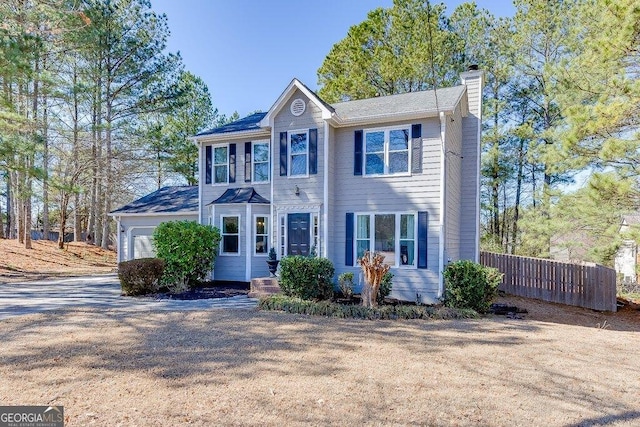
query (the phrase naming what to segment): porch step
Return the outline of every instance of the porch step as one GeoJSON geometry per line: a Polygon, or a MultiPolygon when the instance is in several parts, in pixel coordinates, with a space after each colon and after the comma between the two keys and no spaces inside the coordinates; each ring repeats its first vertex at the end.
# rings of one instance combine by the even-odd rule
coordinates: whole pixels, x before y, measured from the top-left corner
{"type": "Polygon", "coordinates": [[[281,291],[280,287],[279,287],[277,278],[267,277],[269,278],[256,278],[251,280],[250,286],[250,290],[248,296],[251,298],[257,298],[274,294],[280,293],[281,291]]]}

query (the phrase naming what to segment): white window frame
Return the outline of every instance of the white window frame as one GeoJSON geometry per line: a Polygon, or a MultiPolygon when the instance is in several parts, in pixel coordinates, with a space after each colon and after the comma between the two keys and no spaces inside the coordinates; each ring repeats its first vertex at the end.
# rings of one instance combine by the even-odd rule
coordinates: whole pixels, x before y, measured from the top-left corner
{"type": "Polygon", "coordinates": [[[228,185],[229,181],[229,173],[230,163],[229,161],[230,157],[229,148],[229,144],[218,144],[212,146],[212,185],[228,185]],[[226,163],[222,163],[216,164],[216,149],[220,148],[226,148],[227,154],[226,159],[226,163]],[[225,175],[225,182],[216,182],[216,166],[226,166],[227,172],[225,175]]]}
{"type": "Polygon", "coordinates": [[[411,128],[411,124],[403,125],[389,127],[373,128],[363,130],[363,176],[367,177],[378,176],[410,176],[412,168],[411,161],[412,145],[411,128]],[[390,162],[390,153],[405,151],[406,150],[390,150],[390,132],[397,130],[406,130],[408,135],[407,162],[407,171],[391,173],[389,172],[390,162]],[[382,173],[367,173],[367,133],[376,133],[378,132],[384,132],[384,139],[383,146],[384,152],[383,156],[384,168],[382,173]]]}
{"type": "Polygon", "coordinates": [[[257,183],[270,183],[270,140],[260,140],[252,142],[251,161],[251,181],[257,183]],[[267,158],[266,162],[260,161],[262,162],[255,162],[255,146],[263,144],[267,146],[267,158]],[[256,164],[262,164],[267,163],[267,179],[263,181],[257,181],[255,177],[255,168],[256,164]]]}
{"type": "MultiPolygon", "coordinates": [[[[309,129],[302,129],[298,130],[289,131],[287,134],[288,152],[288,178],[302,178],[309,177],[309,129]],[[306,157],[306,168],[304,174],[299,174],[293,175],[292,172],[293,163],[292,158],[294,155],[292,152],[291,146],[292,134],[305,134],[307,143],[305,155],[306,157]]],[[[301,153],[297,153],[296,156],[302,155],[301,153]]]]}
{"type": "Polygon", "coordinates": [[[241,242],[240,238],[241,222],[241,217],[238,215],[220,215],[220,231],[221,235],[220,248],[220,255],[227,256],[241,256],[241,242]],[[236,236],[238,240],[238,252],[224,252],[224,236],[236,236]],[[237,233],[224,233],[224,220],[227,218],[236,218],[238,225],[238,229],[237,233]]]}
{"type": "Polygon", "coordinates": [[[270,249],[270,235],[269,231],[270,227],[270,215],[266,214],[253,214],[253,254],[256,256],[262,256],[267,257],[270,249]],[[257,249],[256,240],[259,236],[265,237],[265,241],[267,245],[266,252],[257,252],[256,249],[257,249]],[[258,234],[257,229],[257,218],[263,217],[265,221],[265,234],[258,234]]]}
{"type": "MultiPolygon", "coordinates": [[[[413,269],[417,269],[417,262],[418,250],[417,246],[418,236],[418,213],[413,211],[406,211],[404,212],[358,212],[354,213],[354,226],[353,253],[359,256],[357,252],[358,248],[357,244],[358,240],[362,241],[367,239],[358,238],[357,229],[358,224],[357,220],[359,216],[369,216],[369,251],[372,252],[371,248],[375,248],[375,215],[394,215],[394,257],[393,264],[390,264],[391,268],[413,269]],[[409,239],[401,239],[400,226],[401,228],[401,215],[412,215],[414,218],[414,229],[413,238],[414,244],[413,265],[403,265],[400,259],[401,255],[400,250],[400,240],[411,240],[409,239]]],[[[387,258],[385,261],[389,261],[387,258]]]]}

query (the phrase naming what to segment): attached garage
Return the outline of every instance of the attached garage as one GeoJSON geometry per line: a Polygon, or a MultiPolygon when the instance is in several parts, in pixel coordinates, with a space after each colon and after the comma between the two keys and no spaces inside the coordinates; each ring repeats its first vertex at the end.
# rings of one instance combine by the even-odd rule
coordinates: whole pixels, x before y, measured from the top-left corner
{"type": "Polygon", "coordinates": [[[156,227],[163,222],[188,220],[193,221],[198,221],[198,186],[174,186],[162,188],[109,213],[117,220],[117,256],[118,262],[134,259],[156,256],[152,236],[156,227]]]}

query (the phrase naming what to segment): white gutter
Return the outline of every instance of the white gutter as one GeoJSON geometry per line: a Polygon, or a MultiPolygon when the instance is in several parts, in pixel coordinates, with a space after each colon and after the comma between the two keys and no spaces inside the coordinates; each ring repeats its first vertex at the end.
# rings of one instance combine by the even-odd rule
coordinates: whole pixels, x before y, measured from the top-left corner
{"type": "Polygon", "coordinates": [[[481,142],[482,120],[481,114],[482,110],[483,73],[481,73],[479,77],[478,92],[478,106],[477,115],[478,119],[477,134],[476,167],[477,186],[476,189],[476,217],[475,226],[476,230],[475,253],[475,260],[476,264],[480,261],[479,257],[480,245],[480,202],[481,180],[481,142]]]}
{"type": "Polygon", "coordinates": [[[445,234],[445,222],[446,204],[445,185],[446,173],[445,169],[446,165],[446,147],[445,143],[446,139],[446,116],[444,112],[440,112],[441,140],[440,178],[440,201],[439,224],[439,257],[438,276],[439,280],[438,299],[442,298],[444,289],[444,279],[443,275],[444,269],[445,243],[446,245],[445,234]]]}
{"type": "Polygon", "coordinates": [[[252,239],[253,226],[252,209],[251,203],[247,203],[245,215],[246,215],[245,238],[246,247],[245,264],[245,281],[248,282],[251,280],[251,276],[252,258],[253,252],[251,247],[252,239]]]}

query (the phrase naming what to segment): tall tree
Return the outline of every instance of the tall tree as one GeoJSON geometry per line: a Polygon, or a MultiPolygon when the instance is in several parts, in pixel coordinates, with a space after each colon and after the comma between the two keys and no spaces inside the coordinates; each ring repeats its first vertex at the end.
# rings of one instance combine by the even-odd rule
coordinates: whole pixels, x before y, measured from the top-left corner
{"type": "Polygon", "coordinates": [[[320,87],[319,95],[325,100],[333,102],[387,95],[450,85],[459,79],[459,75],[469,64],[462,63],[464,56],[460,39],[450,30],[444,4],[433,5],[419,0],[394,0],[393,8],[379,8],[369,12],[366,20],[350,28],[345,38],[333,46],[318,72],[320,87]]]}

